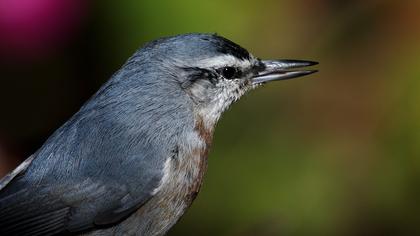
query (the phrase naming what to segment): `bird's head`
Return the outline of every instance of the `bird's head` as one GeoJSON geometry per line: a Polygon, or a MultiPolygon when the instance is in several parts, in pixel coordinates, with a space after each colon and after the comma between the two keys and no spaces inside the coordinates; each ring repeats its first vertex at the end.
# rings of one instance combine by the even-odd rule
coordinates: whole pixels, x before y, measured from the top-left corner
{"type": "Polygon", "coordinates": [[[191,99],[193,101],[195,113],[205,118],[205,122],[212,127],[216,123],[220,116],[232,103],[236,101],[248,91],[268,82],[294,78],[310,74],[316,72],[316,70],[302,70],[299,68],[310,66],[317,64],[317,62],[297,60],[262,60],[252,55],[245,49],[229,40],[214,34],[186,34],[154,41],[146,45],[144,49],[147,53],[148,59],[159,63],[162,69],[170,72],[177,81],[180,86],[191,99]]]}

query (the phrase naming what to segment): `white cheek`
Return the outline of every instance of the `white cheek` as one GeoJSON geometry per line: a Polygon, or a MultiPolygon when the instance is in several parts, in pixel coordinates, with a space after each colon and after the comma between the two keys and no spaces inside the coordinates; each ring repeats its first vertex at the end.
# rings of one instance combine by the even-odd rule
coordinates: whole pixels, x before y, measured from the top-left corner
{"type": "Polygon", "coordinates": [[[233,80],[232,81],[228,81],[222,84],[219,84],[217,91],[219,91],[213,98],[210,104],[204,107],[199,110],[199,114],[203,119],[207,127],[213,127],[219,119],[222,114],[230,105],[241,97],[247,90],[245,89],[241,89],[237,81],[233,80]]]}
{"type": "Polygon", "coordinates": [[[206,102],[202,100],[206,98],[207,98],[208,95],[207,94],[210,88],[213,86],[210,81],[206,80],[202,79],[204,80],[199,80],[194,83],[190,88],[189,91],[191,95],[194,99],[195,100],[202,102],[206,102]]]}

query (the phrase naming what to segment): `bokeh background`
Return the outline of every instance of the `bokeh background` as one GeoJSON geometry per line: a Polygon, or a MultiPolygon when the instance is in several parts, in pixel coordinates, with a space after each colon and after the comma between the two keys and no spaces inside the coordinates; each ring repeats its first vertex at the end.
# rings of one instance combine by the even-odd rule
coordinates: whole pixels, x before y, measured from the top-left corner
{"type": "Polygon", "coordinates": [[[146,42],[159,37],[189,32],[216,32],[240,44],[261,58],[287,58],[319,60],[320,73],[299,79],[270,84],[247,95],[226,113],[217,127],[213,148],[209,160],[209,169],[201,192],[191,208],[168,235],[222,235],[231,236],[254,235],[420,235],[420,2],[411,0],[358,0],[206,1],[150,1],[122,0],[118,1],[48,0],[0,0],[0,176],[4,175],[37,149],[53,131],[66,121],[125,61],[138,48],[146,42]]]}

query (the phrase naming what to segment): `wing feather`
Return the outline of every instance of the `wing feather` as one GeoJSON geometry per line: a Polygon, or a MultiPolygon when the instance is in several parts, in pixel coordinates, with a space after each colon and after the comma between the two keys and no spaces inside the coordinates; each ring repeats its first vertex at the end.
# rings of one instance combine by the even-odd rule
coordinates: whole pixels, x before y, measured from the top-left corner
{"type": "MultiPolygon", "coordinates": [[[[59,185],[32,186],[31,183],[22,183],[26,178],[10,179],[5,187],[0,192],[0,235],[4,236],[15,235],[29,236],[30,235],[52,235],[64,232],[75,232],[88,230],[100,225],[114,224],[125,218],[151,198],[153,195],[153,190],[158,187],[161,177],[158,171],[152,171],[155,175],[150,175],[148,180],[144,179],[141,191],[136,191],[136,189],[130,188],[129,184],[119,181],[110,182],[96,181],[89,178],[80,183],[63,186],[59,185]]],[[[25,174],[20,171],[20,175],[25,174]]]]}

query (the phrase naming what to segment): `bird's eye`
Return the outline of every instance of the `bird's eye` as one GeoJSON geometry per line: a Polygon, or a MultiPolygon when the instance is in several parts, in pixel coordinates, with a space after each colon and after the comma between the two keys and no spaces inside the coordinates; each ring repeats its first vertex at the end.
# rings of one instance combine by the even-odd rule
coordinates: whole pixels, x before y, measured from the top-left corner
{"type": "Polygon", "coordinates": [[[233,79],[237,73],[237,72],[236,68],[232,67],[225,67],[221,69],[221,74],[224,78],[229,79],[233,79]]]}

